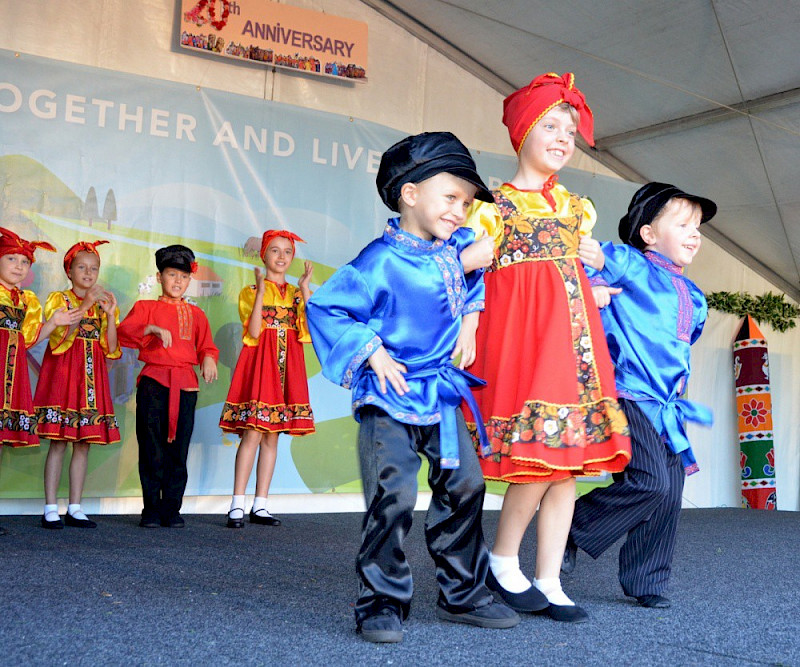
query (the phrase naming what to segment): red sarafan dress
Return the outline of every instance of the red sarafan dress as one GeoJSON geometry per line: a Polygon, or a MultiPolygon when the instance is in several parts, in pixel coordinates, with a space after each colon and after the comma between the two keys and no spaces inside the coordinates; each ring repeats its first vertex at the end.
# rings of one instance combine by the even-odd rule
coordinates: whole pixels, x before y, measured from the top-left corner
{"type": "MultiPolygon", "coordinates": [[[[473,391],[487,429],[492,451],[481,452],[481,466],[486,479],[520,483],[544,481],[622,471],[631,458],[628,424],[617,400],[614,375],[599,312],[577,252],[580,234],[590,231],[597,216],[591,202],[571,193],[559,184],[552,190],[556,211],[538,191],[521,191],[505,183],[494,193],[495,203],[476,202],[470,212],[469,226],[485,230],[495,241],[495,261],[485,275],[486,310],[482,313],[477,333],[477,358],[470,371],[487,381],[487,387],[473,391]]],[[[474,434],[474,418],[465,410],[468,423],[474,434]]]]}
{"type": "Polygon", "coordinates": [[[2,409],[0,413],[0,441],[2,445],[14,447],[36,446],[40,443],[35,431],[36,422],[27,363],[27,349],[37,341],[42,324],[42,307],[36,295],[31,290],[8,289],[0,284],[0,355],[2,355],[3,382],[2,389],[2,409]]]}
{"type": "MultiPolygon", "coordinates": [[[[83,317],[77,327],[70,332],[67,326],[57,327],[51,335],[44,356],[34,399],[37,418],[37,433],[41,438],[74,442],[80,441],[103,445],[120,442],[120,435],[110,391],[106,359],[118,359],[121,355],[121,347],[109,353],[107,329],[108,323],[107,317],[98,304],[94,304],[83,317]]],[[[45,318],[49,319],[57,309],[72,310],[80,307],[82,300],[71,290],[50,293],[45,305],[45,318]]],[[[115,323],[119,324],[119,310],[115,314],[115,323]]]]}
{"type": "Polygon", "coordinates": [[[295,436],[312,433],[315,429],[309,398],[303,344],[311,341],[306,319],[305,304],[300,289],[288,283],[280,285],[265,279],[265,288],[261,310],[261,332],[257,340],[248,335],[248,322],[255,306],[256,285],[246,286],[241,292],[239,298],[239,314],[244,327],[243,338],[244,345],[237,362],[219,423],[221,430],[240,434],[247,429],[268,432],[280,432],[295,436]]]}

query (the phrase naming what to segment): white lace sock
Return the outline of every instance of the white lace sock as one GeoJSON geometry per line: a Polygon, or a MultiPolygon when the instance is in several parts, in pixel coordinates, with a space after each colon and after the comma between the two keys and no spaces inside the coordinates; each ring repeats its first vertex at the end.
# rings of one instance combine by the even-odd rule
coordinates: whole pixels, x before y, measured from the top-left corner
{"type": "Polygon", "coordinates": [[[500,556],[490,553],[489,560],[491,570],[500,585],[506,590],[512,593],[520,593],[530,589],[531,583],[520,570],[518,556],[500,556]]]}
{"type": "Polygon", "coordinates": [[[58,505],[54,504],[50,505],[46,504],[44,507],[44,517],[46,521],[59,521],[58,505]]]}
{"type": "Polygon", "coordinates": [[[229,517],[233,519],[241,519],[244,517],[245,495],[233,495],[229,513],[229,517]]]}
{"type": "Polygon", "coordinates": [[[574,602],[563,592],[559,578],[549,578],[545,579],[534,579],[534,584],[546,597],[550,604],[558,606],[574,606],[574,602]]]}
{"type": "Polygon", "coordinates": [[[86,514],[82,511],[80,503],[76,504],[69,504],[67,511],[74,519],[81,520],[86,520],[87,518],[86,514]]]}

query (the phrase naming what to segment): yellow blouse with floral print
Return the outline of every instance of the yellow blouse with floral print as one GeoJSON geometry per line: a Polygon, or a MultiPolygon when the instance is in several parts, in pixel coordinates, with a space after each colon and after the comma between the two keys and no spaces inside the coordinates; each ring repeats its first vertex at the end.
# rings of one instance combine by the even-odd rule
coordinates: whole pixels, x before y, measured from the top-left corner
{"type": "Polygon", "coordinates": [[[30,347],[37,342],[42,323],[42,309],[40,301],[33,291],[29,290],[8,289],[4,285],[0,285],[0,327],[22,333],[26,347],[30,347]],[[24,310],[24,314],[19,311],[24,310]]]}
{"type": "MultiPolygon", "coordinates": [[[[284,292],[276,283],[265,279],[265,288],[262,304],[261,332],[269,328],[276,329],[297,329],[298,341],[302,343],[311,343],[311,338],[307,323],[304,301],[301,290],[293,285],[286,283],[284,292]]],[[[239,314],[244,327],[243,336],[243,344],[252,348],[258,345],[258,340],[251,337],[248,333],[248,323],[254,308],[256,291],[255,285],[250,285],[243,288],[239,296],[239,314]]]]}
{"type": "MultiPolygon", "coordinates": [[[[516,206],[518,218],[565,218],[572,215],[571,202],[573,195],[562,185],[556,184],[551,192],[556,203],[556,211],[552,207],[539,192],[521,191],[504,182],[498,190],[516,206]]],[[[481,230],[493,238],[495,248],[499,247],[503,237],[504,223],[500,210],[495,203],[475,200],[468,212],[468,226],[475,231],[478,238],[482,236],[481,230]]],[[[579,234],[590,235],[597,218],[596,210],[590,200],[581,197],[580,201],[583,208],[579,234]]]]}
{"type": "MultiPolygon", "coordinates": [[[[106,313],[95,303],[84,316],[80,323],[71,332],[67,326],[56,327],[50,336],[49,345],[53,354],[58,355],[63,354],[70,349],[78,337],[90,340],[97,340],[105,357],[112,359],[118,359],[121,355],[121,346],[117,345],[117,349],[109,353],[107,328],[108,324],[106,313]],[[99,327],[99,338],[94,334],[99,327]]],[[[82,300],[71,290],[53,292],[49,295],[44,308],[45,319],[50,319],[58,309],[71,310],[78,308],[82,300]]],[[[119,309],[115,309],[115,324],[119,326],[119,309]]]]}

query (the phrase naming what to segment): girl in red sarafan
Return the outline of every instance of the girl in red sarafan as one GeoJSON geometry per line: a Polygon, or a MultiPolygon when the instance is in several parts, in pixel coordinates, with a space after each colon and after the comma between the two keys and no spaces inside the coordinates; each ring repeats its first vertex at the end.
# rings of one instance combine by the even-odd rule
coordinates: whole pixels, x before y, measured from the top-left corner
{"type": "Polygon", "coordinates": [[[219,424],[222,430],[239,434],[241,439],[235,462],[234,491],[227,522],[227,527],[240,528],[244,525],[245,492],[257,453],[256,492],[249,518],[251,523],[277,526],[282,522],[269,513],[266,507],[268,493],[276,461],[279,433],[298,436],[314,432],[313,414],[310,406],[302,343],[309,343],[310,339],[304,306],[311,294],[309,288],[313,267],[310,261],[305,261],[305,269],[296,287],[286,282],[286,274],[295,255],[295,242],[303,240],[289,231],[269,230],[263,234],[259,253],[267,271],[264,278],[258,266],[254,269],[255,285],[245,286],[239,295],[239,314],[244,327],[243,338],[244,345],[237,362],[219,424]]]}
{"type": "Polygon", "coordinates": [[[42,526],[48,529],[61,529],[64,525],[82,528],[95,528],[97,524],[86,517],[80,505],[88,464],[89,444],[105,445],[120,442],[120,435],[110,392],[106,359],[118,359],[122,353],[117,340],[119,313],[114,295],[97,285],[101,260],[96,247],[109,242],[101,239],[92,243],[81,241],[72,246],[64,256],[63,266],[73,288],[50,293],[45,305],[45,318],[57,311],[80,314],[80,319],[72,325],[58,327],[52,332],[44,356],[34,399],[37,417],[37,434],[51,440],[44,471],[45,503],[42,526]],[[69,472],[69,504],[63,523],[58,513],[57,497],[67,442],[73,443],[69,472]]]}
{"type": "MultiPolygon", "coordinates": [[[[38,446],[39,439],[35,432],[36,423],[27,364],[27,349],[32,346],[42,337],[49,336],[56,326],[70,326],[76,322],[80,315],[63,311],[54,312],[50,319],[42,325],[42,307],[36,295],[31,290],[21,290],[17,287],[24,282],[34,261],[34,252],[38,247],[55,253],[55,248],[47,242],[32,242],[22,239],[13,231],[0,227],[0,347],[2,378],[0,414],[0,442],[5,446],[17,447],[38,446]]],[[[0,527],[0,535],[5,534],[5,530],[0,527]]]]}
{"type": "Polygon", "coordinates": [[[582,263],[602,265],[600,245],[588,235],[597,217],[592,203],[558,184],[556,174],[573,155],[578,131],[593,146],[593,116],[571,73],[542,75],[504,100],[504,121],[519,159],[515,176],[493,192],[494,203],[475,202],[468,223],[494,240],[494,263],[485,275],[486,308],[477,331],[477,358],[470,370],[487,381],[487,387],[474,392],[491,444],[490,451],[480,451],[484,478],[508,482],[486,583],[517,611],[543,613],[561,622],[587,621],[588,614],[565,595],[560,584],[560,568],[574,509],[577,477],[621,472],[631,458],[627,422],[617,400],[614,374],[599,314],[582,263]],[[521,540],[538,507],[535,581],[532,585],[520,570],[518,557],[521,540]]]}

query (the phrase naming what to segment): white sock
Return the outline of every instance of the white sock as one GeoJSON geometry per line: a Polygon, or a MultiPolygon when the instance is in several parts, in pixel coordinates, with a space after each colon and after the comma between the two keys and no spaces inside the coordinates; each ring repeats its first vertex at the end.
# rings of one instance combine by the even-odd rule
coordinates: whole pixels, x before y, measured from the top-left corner
{"type": "Polygon", "coordinates": [[[60,517],[58,513],[58,504],[46,504],[44,507],[44,517],[46,521],[58,521],[60,517]]]}
{"type": "Polygon", "coordinates": [[[546,597],[549,603],[558,606],[574,606],[574,602],[563,592],[559,578],[548,578],[544,579],[534,579],[534,584],[546,597]]]}
{"type": "Polygon", "coordinates": [[[267,501],[267,497],[261,497],[255,496],[252,511],[254,514],[258,514],[262,516],[266,516],[270,514],[266,510],[267,501]]]}
{"type": "Polygon", "coordinates": [[[490,553],[489,560],[491,570],[500,585],[506,590],[512,593],[522,593],[530,588],[531,583],[520,570],[518,556],[500,556],[490,553]]]}
{"type": "Polygon", "coordinates": [[[229,517],[233,519],[240,519],[244,517],[245,495],[233,495],[231,504],[230,508],[229,517]]]}
{"type": "Polygon", "coordinates": [[[81,520],[86,520],[87,518],[86,514],[82,511],[80,503],[76,504],[69,504],[67,511],[74,519],[81,520]]]}

